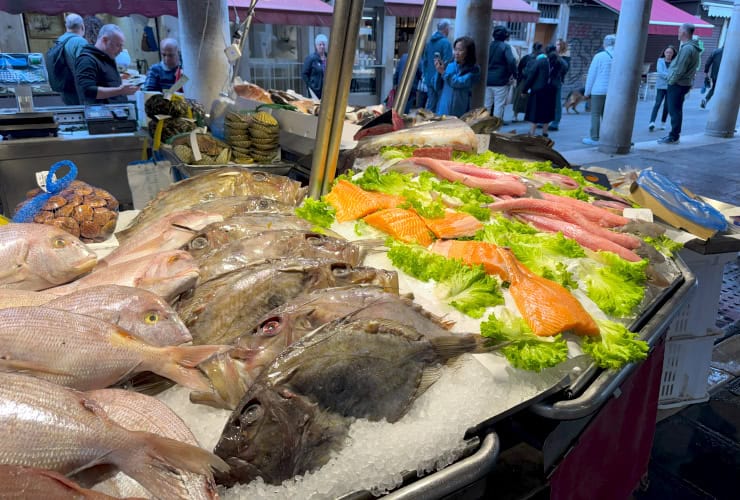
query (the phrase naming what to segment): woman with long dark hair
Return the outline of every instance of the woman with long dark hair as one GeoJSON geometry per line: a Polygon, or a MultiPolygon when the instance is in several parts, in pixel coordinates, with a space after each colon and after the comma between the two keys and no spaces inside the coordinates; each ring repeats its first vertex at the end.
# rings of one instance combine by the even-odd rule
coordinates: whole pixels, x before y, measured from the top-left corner
{"type": "Polygon", "coordinates": [[[435,60],[435,68],[438,74],[435,80],[436,89],[441,93],[437,109],[437,115],[453,115],[459,117],[470,109],[472,86],[480,80],[481,73],[480,67],[476,62],[476,51],[475,44],[472,38],[468,36],[463,36],[455,40],[453,46],[453,61],[446,63],[439,59],[435,60]]]}
{"type": "Polygon", "coordinates": [[[658,58],[656,66],[657,70],[656,87],[656,94],[655,103],[652,110],[649,125],[649,130],[654,132],[656,119],[662,103],[663,107],[660,130],[665,130],[668,115],[667,94],[667,77],[670,65],[677,53],[676,47],[670,45],[663,50],[662,56],[658,58]]]}
{"type": "Polygon", "coordinates": [[[538,55],[530,69],[523,88],[524,92],[530,91],[524,120],[530,122],[530,135],[534,135],[538,125],[542,125],[543,137],[548,137],[548,130],[550,123],[555,117],[556,82],[559,82],[564,71],[564,66],[561,62],[554,45],[549,45],[545,54],[538,55]]]}

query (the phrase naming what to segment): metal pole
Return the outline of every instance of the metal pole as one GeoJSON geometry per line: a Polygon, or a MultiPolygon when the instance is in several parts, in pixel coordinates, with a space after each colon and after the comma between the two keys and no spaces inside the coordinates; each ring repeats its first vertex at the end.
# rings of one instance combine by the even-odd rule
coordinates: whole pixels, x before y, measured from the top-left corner
{"type": "Polygon", "coordinates": [[[722,62],[716,79],[722,84],[717,87],[713,100],[709,103],[709,114],[705,130],[705,134],[709,136],[729,138],[735,136],[735,127],[740,107],[740,93],[737,89],[740,82],[740,39],[740,0],[735,0],[732,15],[725,40],[725,50],[723,50],[722,62]]]}
{"type": "Polygon", "coordinates": [[[322,195],[328,192],[335,177],[343,128],[351,83],[354,64],[355,54],[364,5],[364,0],[351,0],[344,44],[344,50],[341,61],[341,65],[337,87],[338,94],[334,106],[334,117],[331,121],[331,128],[329,136],[328,155],[321,191],[322,195]]]}
{"type": "Polygon", "coordinates": [[[402,114],[408,100],[416,71],[429,35],[435,10],[437,5],[437,0],[425,0],[423,6],[422,11],[416,25],[413,38],[404,70],[399,83],[393,108],[398,114],[402,114]]]}
{"type": "Polygon", "coordinates": [[[252,22],[254,16],[257,0],[251,0],[250,5],[248,9],[247,16],[245,20],[238,45],[240,51],[243,55],[235,62],[234,69],[232,76],[232,83],[239,74],[240,65],[244,55],[244,48],[252,22]]]}
{"type": "Polygon", "coordinates": [[[338,119],[340,132],[344,119],[344,111],[346,107],[354,60],[350,63],[349,68],[344,67],[344,57],[346,45],[351,45],[351,57],[353,58],[358,34],[363,2],[362,0],[336,0],[334,5],[327,63],[316,137],[309,183],[309,196],[318,199],[322,194],[329,163],[332,163],[332,178],[335,171],[338,154],[338,141],[335,151],[330,150],[330,141],[332,133],[337,126],[334,122],[338,119]],[[350,19],[350,11],[354,12],[353,3],[360,1],[359,14],[354,22],[350,19]],[[336,111],[338,100],[343,107],[341,115],[337,116],[336,111]],[[340,85],[346,83],[347,91],[342,93],[340,85]],[[340,81],[347,68],[350,72],[340,81]],[[354,32],[350,32],[350,25],[354,25],[354,32]]]}
{"type": "Polygon", "coordinates": [[[613,61],[611,67],[605,107],[601,127],[598,151],[610,154],[627,154],[630,150],[642,68],[647,41],[649,20],[651,11],[652,0],[644,0],[640,2],[623,2],[619,15],[613,61]]]}

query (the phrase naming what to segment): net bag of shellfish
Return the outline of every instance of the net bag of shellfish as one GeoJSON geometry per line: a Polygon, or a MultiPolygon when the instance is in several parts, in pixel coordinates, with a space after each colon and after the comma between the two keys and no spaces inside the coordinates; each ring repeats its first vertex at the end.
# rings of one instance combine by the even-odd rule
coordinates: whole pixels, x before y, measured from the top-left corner
{"type": "Polygon", "coordinates": [[[114,232],[118,216],[119,203],[109,192],[75,179],[77,172],[76,166],[71,161],[62,161],[53,165],[46,177],[45,189],[37,188],[26,193],[27,199],[17,206],[13,222],[33,222],[56,226],[79,238],[84,242],[91,243],[101,242],[109,238],[114,232]],[[56,179],[56,171],[61,167],[69,167],[69,172],[60,179],[56,179]]]}

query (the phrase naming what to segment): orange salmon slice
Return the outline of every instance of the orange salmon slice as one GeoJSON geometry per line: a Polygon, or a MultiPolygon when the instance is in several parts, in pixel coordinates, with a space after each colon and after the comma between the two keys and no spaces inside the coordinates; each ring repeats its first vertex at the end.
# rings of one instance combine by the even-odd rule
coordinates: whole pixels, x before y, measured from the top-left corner
{"type": "Polygon", "coordinates": [[[539,336],[552,336],[565,331],[571,331],[578,335],[594,336],[599,334],[598,325],[577,299],[566,289],[559,284],[536,275],[518,261],[510,250],[502,248],[498,250],[509,268],[510,280],[509,290],[522,316],[535,334],[539,336]]]}
{"type": "Polygon", "coordinates": [[[508,268],[499,251],[497,246],[491,243],[475,241],[460,241],[452,240],[450,241],[436,241],[432,248],[432,251],[451,259],[461,259],[465,264],[472,265],[483,265],[484,269],[488,274],[492,274],[498,276],[505,281],[509,280],[508,268]]]}
{"type": "Polygon", "coordinates": [[[424,222],[437,238],[442,239],[451,239],[468,236],[472,236],[479,230],[483,228],[482,223],[469,214],[458,212],[451,210],[447,210],[442,218],[423,218],[424,222]]]}
{"type": "Polygon", "coordinates": [[[344,222],[358,219],[364,216],[372,213],[378,210],[392,208],[404,202],[404,198],[383,193],[367,191],[345,180],[339,180],[325,198],[328,203],[336,209],[336,218],[338,222],[344,222]]]}
{"type": "Polygon", "coordinates": [[[426,247],[432,243],[432,238],[430,233],[422,218],[412,211],[398,208],[387,208],[371,214],[364,218],[365,222],[374,227],[389,234],[396,239],[408,243],[416,243],[426,247]]]}

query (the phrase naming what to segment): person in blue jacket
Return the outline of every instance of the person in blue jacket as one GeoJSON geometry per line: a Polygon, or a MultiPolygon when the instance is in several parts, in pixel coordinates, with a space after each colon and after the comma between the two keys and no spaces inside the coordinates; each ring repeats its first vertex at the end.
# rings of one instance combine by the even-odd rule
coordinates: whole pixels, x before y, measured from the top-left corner
{"type": "Polygon", "coordinates": [[[328,37],[324,34],[320,34],[315,37],[315,52],[306,57],[304,62],[302,72],[302,78],[308,88],[320,99],[321,99],[327,60],[328,37]]]}
{"type": "Polygon", "coordinates": [[[422,79],[422,91],[427,91],[427,99],[424,107],[430,111],[437,112],[437,105],[439,97],[434,85],[437,77],[437,71],[435,67],[435,60],[438,58],[446,62],[452,60],[452,46],[447,38],[449,34],[451,23],[449,20],[444,19],[439,22],[437,27],[438,31],[434,33],[426,45],[421,57],[422,79]]]}
{"type": "Polygon", "coordinates": [[[435,83],[435,88],[440,94],[437,110],[437,114],[444,115],[453,115],[458,117],[470,110],[472,87],[481,79],[481,71],[479,66],[476,62],[476,51],[475,44],[472,38],[468,36],[464,36],[455,40],[453,54],[454,60],[447,65],[440,59],[435,60],[435,67],[437,71],[437,79],[435,83]]]}

